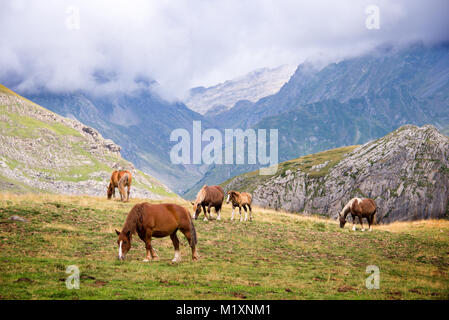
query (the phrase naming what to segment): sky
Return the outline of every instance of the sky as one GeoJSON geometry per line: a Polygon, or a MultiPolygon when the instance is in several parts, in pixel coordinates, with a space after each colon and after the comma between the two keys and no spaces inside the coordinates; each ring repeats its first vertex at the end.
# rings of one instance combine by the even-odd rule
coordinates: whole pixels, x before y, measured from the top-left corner
{"type": "Polygon", "coordinates": [[[449,40],[449,0],[392,0],[350,1],[316,0],[312,1],[284,0],[174,0],[167,1],[147,0],[122,1],[118,0],[54,0],[0,0],[0,26],[2,33],[0,40],[0,81],[21,92],[35,92],[44,89],[54,92],[67,92],[83,90],[99,94],[130,92],[140,87],[147,87],[151,82],[151,88],[167,99],[183,99],[190,88],[198,86],[211,86],[263,67],[274,67],[285,64],[297,65],[305,61],[323,64],[362,54],[384,43],[401,46],[414,41],[431,44],[449,40]]]}

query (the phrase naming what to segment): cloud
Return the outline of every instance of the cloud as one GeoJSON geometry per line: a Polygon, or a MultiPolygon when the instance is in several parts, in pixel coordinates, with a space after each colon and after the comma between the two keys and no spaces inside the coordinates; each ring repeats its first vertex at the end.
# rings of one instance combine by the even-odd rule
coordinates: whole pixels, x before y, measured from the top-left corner
{"type": "Polygon", "coordinates": [[[9,84],[22,91],[46,89],[59,92],[85,90],[101,94],[130,91],[157,81],[157,86],[152,85],[161,95],[182,97],[189,88],[200,85],[212,85],[262,67],[273,67],[285,64],[297,64],[305,60],[319,59],[330,62],[352,55],[357,55],[385,42],[400,44],[418,40],[431,43],[449,40],[449,23],[446,17],[449,7],[449,2],[445,0],[420,1],[416,0],[389,1],[385,0],[324,1],[268,0],[239,0],[115,1],[107,0],[78,1],[52,1],[48,0],[30,1],[2,1],[0,19],[2,34],[0,41],[0,82],[9,84]],[[368,5],[376,5],[380,11],[380,29],[368,30],[364,24],[368,16],[365,10],[368,5]]]}

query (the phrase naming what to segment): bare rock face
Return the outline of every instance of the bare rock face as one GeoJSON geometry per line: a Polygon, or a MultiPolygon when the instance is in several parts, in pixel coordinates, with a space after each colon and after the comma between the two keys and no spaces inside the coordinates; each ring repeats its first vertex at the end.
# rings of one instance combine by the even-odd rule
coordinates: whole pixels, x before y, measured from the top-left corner
{"type": "Polygon", "coordinates": [[[255,204],[267,207],[305,213],[318,213],[335,218],[346,202],[355,197],[368,197],[374,199],[378,207],[376,218],[377,222],[384,223],[395,221],[442,218],[449,216],[449,138],[430,125],[420,127],[406,125],[380,139],[365,144],[353,150],[321,177],[310,176],[312,171],[290,170],[267,179],[255,188],[253,196],[255,204]]]}

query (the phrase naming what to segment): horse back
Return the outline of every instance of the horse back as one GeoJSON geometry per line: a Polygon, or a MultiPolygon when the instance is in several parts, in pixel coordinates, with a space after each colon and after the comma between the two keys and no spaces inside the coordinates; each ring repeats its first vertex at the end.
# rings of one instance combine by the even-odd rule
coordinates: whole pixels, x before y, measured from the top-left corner
{"type": "Polygon", "coordinates": [[[224,199],[224,193],[223,189],[219,186],[209,186],[205,188],[205,194],[204,198],[203,203],[208,204],[213,204],[213,205],[217,204],[217,205],[222,203],[224,199]]]}
{"type": "Polygon", "coordinates": [[[190,214],[185,208],[176,204],[168,203],[157,204],[143,203],[142,206],[142,226],[147,230],[151,230],[155,237],[169,235],[179,228],[182,229],[190,225],[190,214]]]}
{"type": "Polygon", "coordinates": [[[363,215],[369,215],[373,214],[376,210],[376,205],[373,199],[365,198],[366,199],[361,199],[361,201],[357,201],[357,203],[353,203],[353,206],[352,211],[359,213],[363,215]]]}

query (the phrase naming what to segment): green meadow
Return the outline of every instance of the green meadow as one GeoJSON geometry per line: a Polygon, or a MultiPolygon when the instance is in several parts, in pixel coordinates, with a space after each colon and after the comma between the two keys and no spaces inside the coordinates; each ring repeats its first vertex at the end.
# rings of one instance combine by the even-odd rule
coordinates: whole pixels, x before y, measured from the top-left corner
{"type": "MultiPolygon", "coordinates": [[[[199,261],[193,263],[187,241],[180,232],[182,262],[175,264],[171,262],[174,252],[170,238],[153,239],[153,244],[160,258],[157,262],[143,262],[145,251],[143,242],[135,235],[126,261],[118,261],[115,229],[121,228],[128,212],[133,205],[144,200],[133,199],[128,203],[94,197],[47,195],[15,195],[2,193],[0,197],[0,299],[404,299],[449,299],[449,220],[405,222],[375,226],[373,232],[351,231],[351,223],[341,230],[335,221],[313,216],[308,217],[254,207],[252,222],[229,221],[231,208],[225,204],[221,221],[195,221],[198,238],[199,261]],[[66,289],[67,268],[74,264],[80,269],[80,289],[66,289]],[[365,271],[370,264],[379,267],[379,289],[367,289],[365,280],[371,275],[365,271]],[[14,215],[25,217],[29,222],[9,220],[14,215]]],[[[190,203],[177,199],[176,202],[191,209],[190,203]]]]}

